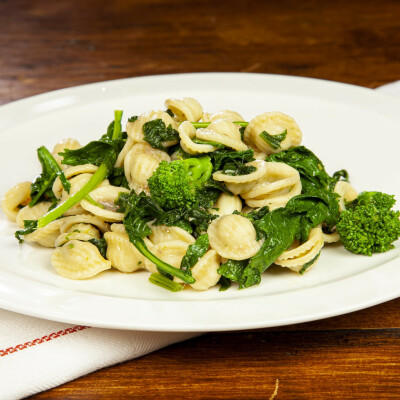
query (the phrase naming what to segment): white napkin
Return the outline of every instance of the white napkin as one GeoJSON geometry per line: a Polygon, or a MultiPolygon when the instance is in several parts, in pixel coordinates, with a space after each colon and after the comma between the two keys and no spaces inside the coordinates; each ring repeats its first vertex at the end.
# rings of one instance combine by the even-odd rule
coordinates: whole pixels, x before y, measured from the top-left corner
{"type": "Polygon", "coordinates": [[[188,339],[199,334],[196,333],[178,333],[131,331],[93,328],[84,326],[66,324],[30,317],[0,309],[0,399],[4,400],[19,399],[54,387],[96,370],[118,363],[141,356],[176,342],[188,339]]]}
{"type": "MultiPolygon", "coordinates": [[[[198,333],[177,333],[130,331],[103,329],[54,322],[26,316],[0,309],[0,399],[4,400],[19,399],[54,387],[96,370],[121,362],[138,357],[174,343],[199,335],[198,333]]],[[[400,95],[400,81],[378,88],[388,93],[400,95]]]]}

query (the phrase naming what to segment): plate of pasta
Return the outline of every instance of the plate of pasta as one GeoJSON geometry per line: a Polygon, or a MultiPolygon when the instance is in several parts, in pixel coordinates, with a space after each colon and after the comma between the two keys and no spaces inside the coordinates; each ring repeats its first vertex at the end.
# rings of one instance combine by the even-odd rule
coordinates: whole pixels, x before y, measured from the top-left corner
{"type": "Polygon", "coordinates": [[[400,296],[400,222],[395,200],[400,198],[397,155],[400,142],[399,100],[369,89],[314,79],[260,74],[208,73],[144,77],[97,83],[48,93],[19,101],[0,107],[1,168],[0,263],[0,308],[53,320],[110,328],[167,331],[211,331],[262,328],[308,321],[355,311],[400,296]]]}

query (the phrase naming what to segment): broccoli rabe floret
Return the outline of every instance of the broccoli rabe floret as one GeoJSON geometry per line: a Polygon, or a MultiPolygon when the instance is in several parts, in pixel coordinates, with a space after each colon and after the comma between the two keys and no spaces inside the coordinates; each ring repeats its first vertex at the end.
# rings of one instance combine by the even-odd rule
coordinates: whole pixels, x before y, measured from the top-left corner
{"type": "Polygon", "coordinates": [[[152,176],[148,179],[148,183],[151,197],[163,208],[167,210],[178,208],[190,207],[195,204],[198,199],[199,192],[203,187],[206,182],[210,179],[213,167],[209,156],[197,158],[190,158],[183,160],[177,160],[170,162],[162,161],[152,176]]]}
{"type": "Polygon", "coordinates": [[[336,227],[344,247],[351,252],[370,256],[374,253],[378,253],[387,251],[394,247],[393,244],[400,236],[400,212],[391,209],[395,203],[394,196],[379,192],[363,192],[353,201],[346,205],[346,209],[341,213],[336,227]]]}

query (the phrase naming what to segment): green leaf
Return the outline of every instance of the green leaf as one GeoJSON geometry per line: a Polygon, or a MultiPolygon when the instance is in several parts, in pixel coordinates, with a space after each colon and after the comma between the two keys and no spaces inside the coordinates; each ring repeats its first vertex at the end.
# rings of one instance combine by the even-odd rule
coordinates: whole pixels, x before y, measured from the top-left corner
{"type": "Polygon", "coordinates": [[[162,119],[156,119],[146,122],[143,127],[144,140],[150,144],[154,148],[166,151],[167,149],[163,146],[162,142],[167,141],[172,141],[179,140],[179,134],[170,124],[167,128],[162,119]]]}
{"type": "Polygon", "coordinates": [[[122,167],[117,167],[112,169],[111,173],[108,177],[110,184],[114,186],[123,187],[130,190],[130,188],[127,180],[125,174],[124,168],[122,167]]]}
{"type": "Polygon", "coordinates": [[[59,201],[55,196],[52,189],[54,182],[58,175],[65,190],[69,193],[70,189],[70,184],[66,177],[54,158],[45,146],[42,146],[37,149],[38,158],[42,166],[42,172],[31,186],[31,200],[28,206],[32,207],[42,201],[51,201],[54,205],[59,201]]]}
{"type": "Polygon", "coordinates": [[[276,135],[272,135],[265,131],[262,132],[259,136],[268,144],[274,149],[279,149],[282,141],[286,138],[287,134],[287,130],[286,129],[280,134],[276,135]]]}
{"type": "MultiPolygon", "coordinates": [[[[223,277],[228,280],[239,283],[241,282],[243,273],[247,266],[250,260],[228,260],[225,264],[221,264],[217,272],[223,277]]],[[[223,284],[227,284],[226,280],[223,284]]]]}
{"type": "Polygon", "coordinates": [[[181,262],[180,268],[184,271],[191,275],[191,270],[193,267],[207,251],[209,247],[209,241],[208,234],[204,234],[199,236],[196,241],[192,244],[188,246],[186,253],[181,262]]]}
{"type": "Polygon", "coordinates": [[[93,141],[81,148],[73,150],[65,149],[63,153],[59,153],[63,158],[62,163],[68,165],[74,165],[93,164],[99,166],[103,164],[107,166],[108,173],[112,173],[111,172],[117,158],[117,154],[114,148],[111,144],[101,141],[93,141]]]}
{"type": "Polygon", "coordinates": [[[24,220],[24,228],[23,230],[19,230],[15,232],[15,236],[19,242],[20,243],[24,242],[22,241],[24,240],[20,237],[26,235],[33,232],[37,229],[38,221],[36,220],[24,220]]]}
{"type": "Polygon", "coordinates": [[[270,155],[267,159],[268,162],[283,162],[296,169],[300,174],[302,186],[302,193],[308,193],[308,191],[314,188],[321,189],[329,189],[329,185],[332,179],[327,173],[321,160],[310,150],[303,146],[298,146],[290,149],[282,151],[278,153],[270,155]]]}
{"type": "Polygon", "coordinates": [[[315,263],[318,259],[321,253],[320,251],[313,259],[308,262],[304,264],[299,272],[300,275],[303,275],[305,271],[315,263]]]}
{"type": "Polygon", "coordinates": [[[92,238],[93,239],[89,239],[88,241],[97,247],[99,251],[103,258],[106,258],[107,247],[107,243],[105,239],[103,237],[102,239],[92,238]]]}
{"type": "Polygon", "coordinates": [[[259,229],[264,231],[266,238],[261,248],[257,254],[251,258],[240,279],[239,288],[246,288],[261,282],[261,275],[293,242],[299,230],[300,222],[300,215],[293,214],[283,208],[279,208],[265,215],[257,224],[259,229]]]}
{"type": "Polygon", "coordinates": [[[197,144],[204,144],[211,145],[218,148],[225,148],[226,146],[220,143],[213,141],[208,141],[197,138],[193,138],[192,141],[197,144]]]}
{"type": "Polygon", "coordinates": [[[213,172],[222,170],[226,174],[228,173],[225,171],[234,171],[238,170],[237,175],[248,173],[249,169],[246,170],[247,166],[244,166],[244,164],[254,160],[254,150],[251,149],[243,151],[238,151],[227,149],[220,149],[209,154],[212,161],[213,167],[213,172]]]}

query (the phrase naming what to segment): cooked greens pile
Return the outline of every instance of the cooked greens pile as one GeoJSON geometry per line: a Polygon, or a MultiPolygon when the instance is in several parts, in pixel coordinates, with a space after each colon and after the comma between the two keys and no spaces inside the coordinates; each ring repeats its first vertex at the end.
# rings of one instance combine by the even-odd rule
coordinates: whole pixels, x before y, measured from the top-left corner
{"type": "MultiPolygon", "coordinates": [[[[211,144],[217,147],[215,151],[197,156],[190,156],[178,145],[166,147],[165,142],[179,140],[178,132],[159,118],[143,124],[143,139],[155,149],[175,154],[175,160],[171,162],[162,161],[148,181],[149,195],[132,190],[128,193],[121,193],[116,202],[118,211],[125,214],[123,222],[130,241],[144,256],[156,265],[158,272],[151,275],[151,282],[172,291],[183,289],[176,279],[189,283],[195,282],[191,272],[195,264],[209,250],[208,226],[218,216],[210,212],[221,193],[232,194],[224,184],[213,179],[212,174],[217,171],[232,176],[246,175],[255,171],[256,167],[246,164],[255,160],[253,150],[237,151],[219,143],[197,140],[197,143],[211,144]],[[195,243],[189,246],[179,268],[175,268],[155,256],[146,245],[144,238],[151,234],[150,222],[156,226],[161,225],[181,227],[195,237],[195,243]]],[[[338,195],[332,190],[339,180],[348,181],[348,173],[342,169],[331,176],[327,173],[321,160],[311,151],[302,145],[270,155],[265,161],[284,163],[296,169],[300,174],[302,193],[291,198],[285,206],[271,211],[265,206],[248,213],[234,212],[248,219],[253,225],[257,234],[257,240],[263,240],[260,250],[251,258],[244,260],[225,260],[219,268],[221,290],[227,289],[233,281],[241,288],[247,288],[260,283],[262,274],[296,239],[301,243],[306,242],[311,230],[320,225],[327,234],[337,230],[346,249],[354,253],[368,255],[389,250],[400,235],[399,211],[393,211],[394,197],[377,192],[362,192],[356,200],[346,204],[346,210],[339,212],[338,195]]],[[[113,186],[129,188],[123,168],[116,168],[115,163],[128,138],[121,126],[122,111],[115,111],[115,118],[101,138],[77,150],[64,150],[62,163],[71,166],[90,163],[99,167],[86,184],[77,192],[59,204],[51,189],[55,179],[59,177],[65,190],[69,193],[70,185],[64,174],[48,150],[43,146],[37,150],[42,172],[32,185],[30,207],[42,201],[50,201],[52,206],[48,213],[37,220],[25,220],[25,229],[16,232],[16,236],[21,242],[23,236],[45,226],[60,217],[70,208],[83,199],[91,200],[89,193],[107,178],[113,186]]],[[[259,136],[274,149],[278,149],[286,136],[286,130],[278,136],[262,132],[259,136]]],[[[104,239],[92,239],[92,243],[97,246],[103,255],[106,251],[106,243],[104,239]]],[[[314,259],[304,264],[300,271],[301,275],[318,258],[319,254],[314,259]]],[[[196,128],[206,127],[209,123],[192,123],[196,128]]],[[[243,127],[248,125],[244,122],[236,122],[243,127]]],[[[128,121],[135,121],[136,117],[131,117],[128,121]]]]}

